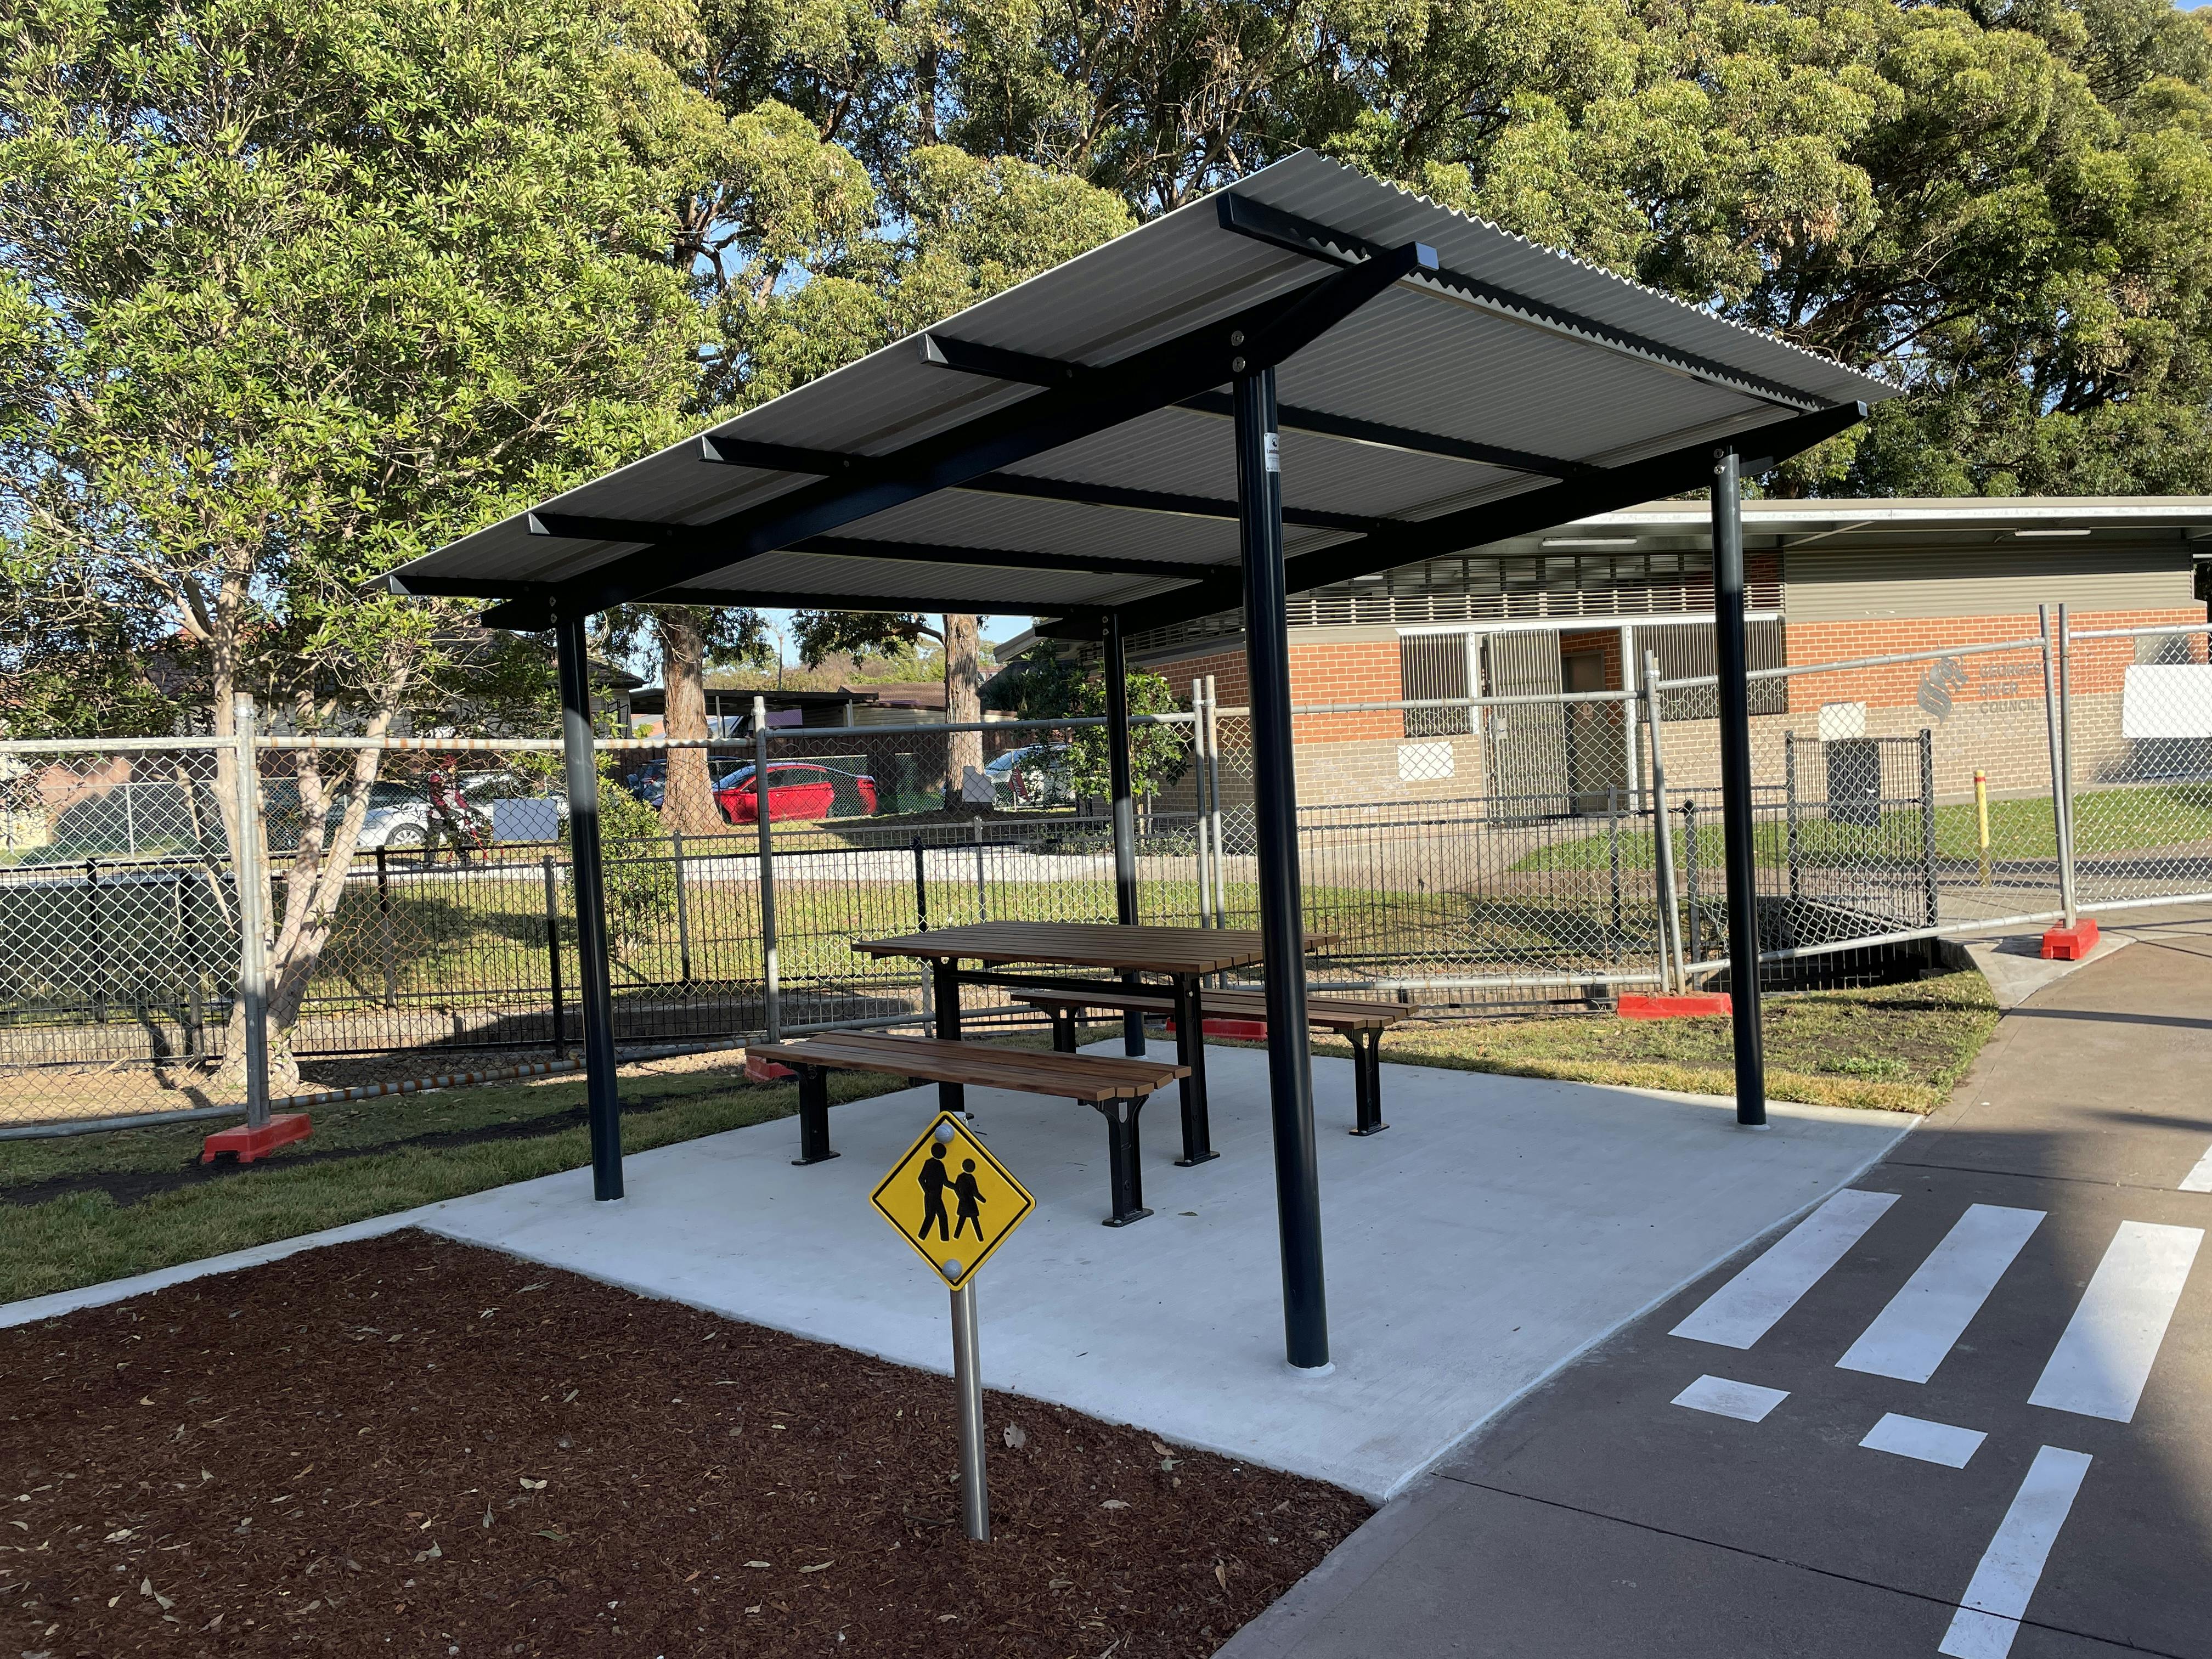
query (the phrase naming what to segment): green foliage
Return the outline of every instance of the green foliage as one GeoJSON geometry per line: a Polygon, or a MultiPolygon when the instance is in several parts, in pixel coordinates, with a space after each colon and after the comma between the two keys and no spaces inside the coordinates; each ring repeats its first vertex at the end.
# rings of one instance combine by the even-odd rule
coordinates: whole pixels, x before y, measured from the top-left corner
{"type": "Polygon", "coordinates": [[[676,893],[673,860],[668,856],[667,834],[658,812],[617,784],[613,775],[614,763],[604,763],[597,790],[609,948],[617,966],[653,940],[674,915],[676,893]]]}
{"type": "MultiPolygon", "coordinates": [[[[1103,675],[1088,672],[1046,652],[1024,659],[1018,672],[1002,679],[994,691],[992,704],[1026,720],[1049,720],[1069,716],[1102,716],[1106,711],[1106,683],[1103,675]]],[[[1182,778],[1191,761],[1185,728],[1139,724],[1132,727],[1130,746],[1133,792],[1139,795],[1158,790],[1182,778]]],[[[1051,769],[1079,796],[1100,799],[1111,794],[1109,748],[1105,727],[1085,726],[1065,732],[1066,753],[1051,769]]],[[[1173,686],[1161,675],[1139,669],[1127,676],[1128,709],[1132,715],[1156,715],[1180,712],[1173,686]]],[[[1063,741],[1063,733],[1048,736],[1063,741]]]]}
{"type": "Polygon", "coordinates": [[[403,702],[453,658],[440,648],[437,609],[362,592],[363,578],[674,435],[679,400],[691,389],[701,319],[665,260],[672,200],[697,162],[693,98],[648,46],[656,20],[583,0],[474,0],[467,8],[401,0],[207,0],[137,10],[70,0],[28,0],[9,11],[0,92],[0,243],[8,250],[0,313],[0,517],[20,580],[125,606],[207,653],[215,697],[236,683],[281,701],[403,702]]]}

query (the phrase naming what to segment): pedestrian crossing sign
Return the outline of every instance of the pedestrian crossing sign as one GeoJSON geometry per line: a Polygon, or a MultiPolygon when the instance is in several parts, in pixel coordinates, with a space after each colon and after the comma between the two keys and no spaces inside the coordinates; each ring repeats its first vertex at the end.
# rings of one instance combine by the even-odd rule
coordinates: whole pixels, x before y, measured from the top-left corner
{"type": "Polygon", "coordinates": [[[952,1289],[963,1285],[1034,1207],[1034,1198],[954,1115],[942,1112],[871,1194],[871,1202],[952,1289]]]}

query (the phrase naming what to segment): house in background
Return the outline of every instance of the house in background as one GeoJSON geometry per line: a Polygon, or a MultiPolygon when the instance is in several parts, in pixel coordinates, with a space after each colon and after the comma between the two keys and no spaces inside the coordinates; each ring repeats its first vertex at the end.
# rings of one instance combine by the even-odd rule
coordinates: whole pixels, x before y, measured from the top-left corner
{"type": "MultiPolygon", "coordinates": [[[[1743,506],[1752,668],[1838,661],[2019,638],[2036,633],[2038,605],[2065,604],[2075,631],[2207,620],[2198,562],[2212,559],[2212,497],[1753,501],[1743,506]]],[[[1669,679],[1714,672],[1711,556],[1705,501],[1657,501],[1291,598],[1292,702],[1305,706],[1617,690],[1638,683],[1632,666],[1651,652],[1669,679]]],[[[1314,802],[1459,794],[1553,799],[1558,811],[1595,811],[1638,774],[1634,731],[1617,708],[1528,706],[1522,709],[1310,712],[1297,720],[1302,798],[1314,802]]],[[[1924,663],[1753,683],[1753,712],[1769,744],[1786,728],[1808,740],[1912,732],[1929,726],[1924,663]]],[[[2128,667],[2204,662],[2203,640],[2087,641],[2074,655],[2081,757],[2093,770],[2104,747],[2122,743],[2128,667]]],[[[1224,708],[1248,701],[1241,616],[1227,612],[1132,638],[1131,662],[1162,674],[1187,696],[1192,680],[1212,674],[1224,708]]],[[[2012,664],[1943,691],[1949,706],[2001,702],[2033,731],[1985,744],[1996,787],[2030,788],[2042,740],[2039,665],[2032,686],[2012,664]]],[[[1693,730],[1668,763],[1686,785],[1708,783],[1710,744],[1693,730]]],[[[1670,693],[1667,714],[1696,725],[1710,714],[1710,692],[1670,693]]]]}

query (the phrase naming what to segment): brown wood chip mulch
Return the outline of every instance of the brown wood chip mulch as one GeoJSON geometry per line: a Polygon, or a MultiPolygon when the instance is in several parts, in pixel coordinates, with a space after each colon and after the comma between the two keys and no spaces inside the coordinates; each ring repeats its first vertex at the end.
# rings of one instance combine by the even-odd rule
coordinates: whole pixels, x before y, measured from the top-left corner
{"type": "Polygon", "coordinates": [[[1368,1505],[1337,1488],[1158,1443],[1150,1433],[1001,1394],[987,1395],[994,1542],[969,1544],[958,1525],[953,1397],[950,1381],[410,1231],[307,1253],[0,1336],[0,1653],[52,1656],[343,1653],[470,1656],[866,1654],[1090,1659],[1210,1654],[1366,1517],[1368,1505]]]}

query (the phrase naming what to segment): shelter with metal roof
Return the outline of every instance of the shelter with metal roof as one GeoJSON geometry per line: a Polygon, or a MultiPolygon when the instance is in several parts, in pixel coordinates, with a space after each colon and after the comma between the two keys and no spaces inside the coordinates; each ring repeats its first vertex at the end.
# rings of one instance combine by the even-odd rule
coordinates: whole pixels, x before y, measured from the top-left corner
{"type": "MultiPolygon", "coordinates": [[[[732,420],[410,562],[387,579],[393,592],[495,599],[489,624],[556,632],[561,648],[598,1195],[619,1197],[621,1178],[588,711],[580,674],[584,619],[611,605],[641,601],[1034,615],[1045,633],[1103,641],[1110,716],[1121,716],[1123,636],[1236,606],[1245,612],[1252,686],[1260,908],[1267,943],[1271,1086],[1289,1361],[1304,1368],[1328,1363],[1303,978],[1285,611],[1288,593],[1711,485],[1721,628],[1723,757],[1734,914],[1750,915],[1748,744],[1744,696],[1739,479],[1847,428],[1893,387],[1304,151],[732,420]]],[[[1740,1119],[1763,1122],[1752,929],[1735,929],[1740,1119]]],[[[1136,919],[1125,719],[1117,718],[1114,814],[1123,921],[1136,919]]]]}

